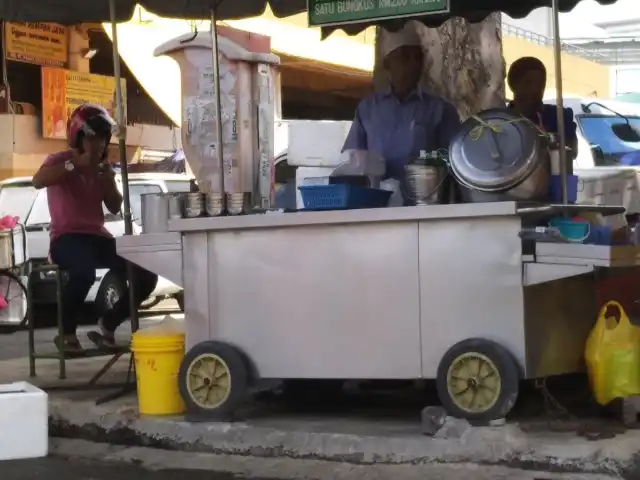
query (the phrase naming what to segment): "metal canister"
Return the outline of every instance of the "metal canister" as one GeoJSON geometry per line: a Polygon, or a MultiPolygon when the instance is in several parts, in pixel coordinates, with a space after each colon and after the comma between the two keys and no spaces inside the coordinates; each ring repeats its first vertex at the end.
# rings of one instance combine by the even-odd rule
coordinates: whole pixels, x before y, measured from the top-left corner
{"type": "Polygon", "coordinates": [[[435,154],[429,154],[422,152],[420,158],[411,161],[406,165],[405,170],[409,197],[418,205],[429,205],[442,203],[442,196],[445,180],[448,173],[446,162],[435,154]]]}
{"type": "Polygon", "coordinates": [[[193,218],[201,216],[203,213],[203,194],[196,192],[187,193],[185,198],[184,205],[184,212],[186,218],[193,218]]]}
{"type": "Polygon", "coordinates": [[[209,193],[205,195],[205,209],[208,216],[221,216],[224,211],[224,194],[216,193],[209,193]]]}
{"type": "Polygon", "coordinates": [[[182,218],[183,207],[185,196],[183,193],[172,193],[168,195],[170,195],[168,209],[169,207],[169,219],[178,219],[182,218]]]}
{"type": "Polygon", "coordinates": [[[143,233],[161,233],[168,231],[169,206],[170,194],[164,193],[150,193],[141,195],[141,220],[143,233]]]}
{"type": "Polygon", "coordinates": [[[239,215],[243,213],[244,205],[244,193],[236,193],[232,194],[227,194],[227,210],[230,215],[239,215]]]}

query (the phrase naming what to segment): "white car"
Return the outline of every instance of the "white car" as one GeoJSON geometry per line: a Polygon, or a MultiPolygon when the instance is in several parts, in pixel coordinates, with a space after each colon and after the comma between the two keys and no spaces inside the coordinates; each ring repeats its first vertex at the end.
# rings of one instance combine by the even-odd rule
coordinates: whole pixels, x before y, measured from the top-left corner
{"type": "MultiPolygon", "coordinates": [[[[10,215],[17,216],[24,225],[27,233],[27,246],[30,259],[36,264],[48,262],[50,217],[48,207],[46,189],[37,190],[33,187],[30,177],[8,179],[0,182],[0,216],[10,215]]],[[[129,174],[129,186],[132,214],[134,221],[134,234],[139,234],[141,230],[141,195],[146,193],[165,192],[189,192],[191,177],[181,174],[147,173],[145,174],[129,174]]],[[[93,305],[97,315],[112,307],[122,294],[123,289],[117,278],[106,269],[96,270],[96,281],[86,298],[85,302],[93,305]]],[[[143,303],[143,308],[148,308],[164,298],[174,297],[182,310],[183,306],[182,289],[168,280],[160,277],[156,288],[150,297],[143,303]]],[[[33,285],[36,302],[43,304],[55,304],[55,286],[51,277],[41,274],[37,284],[33,285]]],[[[119,236],[124,234],[124,222],[121,215],[112,215],[105,209],[105,226],[112,235],[119,236]]],[[[117,181],[121,190],[121,181],[118,174],[117,181]]]]}

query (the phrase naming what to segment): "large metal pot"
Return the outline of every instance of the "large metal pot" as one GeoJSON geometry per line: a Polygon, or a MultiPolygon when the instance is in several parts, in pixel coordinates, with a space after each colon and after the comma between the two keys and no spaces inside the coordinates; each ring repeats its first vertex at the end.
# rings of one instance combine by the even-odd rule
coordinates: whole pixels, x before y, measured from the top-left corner
{"type": "Polygon", "coordinates": [[[168,231],[168,223],[169,219],[182,218],[182,199],[183,195],[179,193],[149,193],[141,195],[141,211],[142,233],[160,233],[168,231]]]}
{"type": "Polygon", "coordinates": [[[449,159],[452,172],[462,188],[463,200],[470,202],[486,202],[516,200],[545,201],[548,197],[550,174],[550,164],[546,138],[537,127],[511,110],[505,109],[492,109],[481,112],[465,121],[450,144],[449,159]]]}

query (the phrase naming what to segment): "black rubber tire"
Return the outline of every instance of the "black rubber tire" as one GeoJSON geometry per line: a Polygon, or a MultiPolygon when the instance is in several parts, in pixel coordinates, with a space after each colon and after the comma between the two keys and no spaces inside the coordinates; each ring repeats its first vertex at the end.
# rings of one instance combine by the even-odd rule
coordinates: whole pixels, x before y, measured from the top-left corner
{"type": "Polygon", "coordinates": [[[181,364],[178,380],[180,394],[186,406],[188,415],[205,421],[209,420],[224,419],[234,414],[239,407],[249,398],[249,370],[243,355],[236,347],[219,341],[205,341],[196,345],[187,352],[181,364]],[[204,408],[196,403],[189,391],[187,373],[192,363],[199,357],[208,354],[215,355],[225,362],[230,374],[230,390],[226,400],[215,408],[204,408]]]}
{"type": "Polygon", "coordinates": [[[174,297],[177,302],[180,311],[184,313],[184,292],[182,291],[178,293],[174,296],[174,297]]]}
{"type": "Polygon", "coordinates": [[[121,299],[125,291],[125,287],[115,274],[108,272],[103,279],[98,290],[94,304],[96,317],[100,318],[103,317],[106,312],[112,308],[109,304],[107,297],[108,292],[110,287],[116,288],[118,293],[118,299],[121,299]]]}
{"type": "Polygon", "coordinates": [[[511,411],[515,404],[519,393],[520,370],[516,361],[508,350],[493,341],[480,338],[474,338],[461,341],[450,348],[444,355],[439,364],[436,382],[438,395],[442,405],[450,416],[477,422],[487,422],[504,418],[511,411]],[[469,412],[459,407],[450,396],[448,386],[448,371],[452,365],[462,354],[477,353],[484,355],[493,362],[500,376],[501,387],[497,400],[493,406],[486,411],[478,412],[469,412]]]}

